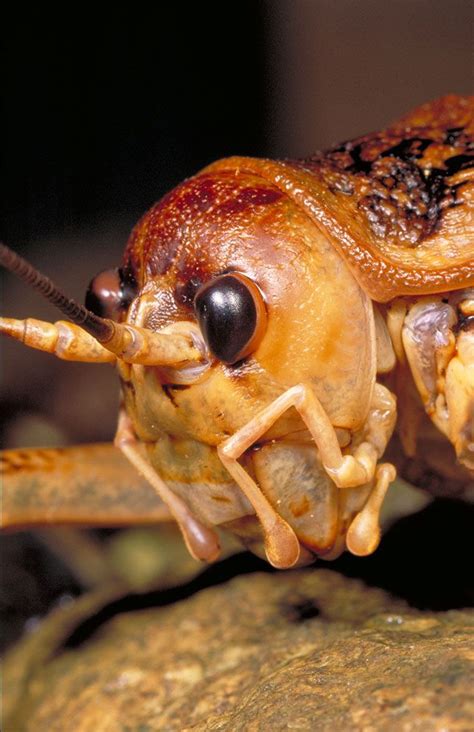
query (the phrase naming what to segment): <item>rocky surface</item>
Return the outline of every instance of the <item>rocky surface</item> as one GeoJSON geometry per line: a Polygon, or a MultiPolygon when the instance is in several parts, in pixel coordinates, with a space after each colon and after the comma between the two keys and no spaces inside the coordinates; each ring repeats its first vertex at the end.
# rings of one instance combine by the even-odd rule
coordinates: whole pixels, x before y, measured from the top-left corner
{"type": "Polygon", "coordinates": [[[169,730],[244,732],[275,730],[397,730],[472,730],[474,718],[473,684],[474,678],[474,615],[466,611],[426,612],[415,610],[386,593],[326,569],[313,568],[294,572],[246,575],[200,591],[171,604],[123,613],[120,603],[98,612],[104,603],[114,601],[115,590],[59,610],[13,650],[5,663],[7,718],[4,731],[111,732],[169,730]],[[83,622],[95,609],[95,623],[83,622]]]}

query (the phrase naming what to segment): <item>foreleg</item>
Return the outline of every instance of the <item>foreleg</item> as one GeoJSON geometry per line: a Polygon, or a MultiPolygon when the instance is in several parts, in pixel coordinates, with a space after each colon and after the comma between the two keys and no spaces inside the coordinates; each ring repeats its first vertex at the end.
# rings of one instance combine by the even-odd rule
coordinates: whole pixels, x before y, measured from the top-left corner
{"type": "MultiPolygon", "coordinates": [[[[300,551],[294,531],[269,503],[257,485],[238,462],[239,457],[265,434],[268,430],[286,410],[292,407],[296,408],[314,439],[324,468],[337,486],[344,489],[362,486],[371,482],[374,477],[377,461],[383,451],[392,431],[395,417],[395,400],[384,387],[377,385],[362,439],[355,447],[353,454],[343,454],[335,431],[311,384],[303,383],[290,388],[253,419],[217,448],[221,460],[253,506],[261,522],[265,538],[267,557],[272,564],[279,567],[293,566],[298,560],[300,551]]],[[[384,471],[382,483],[386,486],[383,491],[379,480],[374,490],[378,496],[385,492],[390,480],[394,480],[395,472],[393,466],[386,466],[391,468],[390,472],[384,471]]],[[[371,505],[381,505],[381,500],[373,498],[371,505]]],[[[360,531],[354,528],[353,537],[359,536],[360,531]]],[[[362,538],[358,549],[362,549],[362,538]]],[[[371,516],[376,515],[372,509],[371,516]]],[[[370,545],[374,543],[371,538],[370,545]]]]}
{"type": "Polygon", "coordinates": [[[474,468],[474,293],[466,293],[464,300],[458,295],[458,301],[448,302],[442,298],[418,302],[409,311],[403,330],[403,342],[408,361],[419,393],[427,413],[438,428],[452,443],[456,451],[459,462],[470,470],[474,468]]]}
{"type": "Polygon", "coordinates": [[[140,448],[140,444],[135,435],[130,419],[121,409],[114,443],[141,475],[145,478],[168,508],[179,526],[188,549],[192,556],[199,560],[210,561],[217,559],[220,553],[220,548],[216,532],[197,519],[183,500],[171,491],[167,484],[162,480],[140,448]]]}

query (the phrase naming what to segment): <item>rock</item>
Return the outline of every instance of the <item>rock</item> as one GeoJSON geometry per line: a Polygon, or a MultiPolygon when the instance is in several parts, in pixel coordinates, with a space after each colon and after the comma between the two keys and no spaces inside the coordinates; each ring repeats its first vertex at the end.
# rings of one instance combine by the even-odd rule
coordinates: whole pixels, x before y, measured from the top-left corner
{"type": "MultiPolygon", "coordinates": [[[[472,685],[474,673],[473,615],[465,610],[437,613],[417,611],[380,590],[325,569],[315,568],[282,573],[246,575],[201,591],[170,605],[114,615],[93,631],[83,628],[81,645],[57,649],[43,666],[23,677],[23,691],[4,731],[109,732],[167,730],[246,732],[274,730],[395,730],[470,730],[474,716],[472,685]]],[[[20,677],[19,667],[26,657],[20,643],[7,660],[5,674],[20,677]]]]}

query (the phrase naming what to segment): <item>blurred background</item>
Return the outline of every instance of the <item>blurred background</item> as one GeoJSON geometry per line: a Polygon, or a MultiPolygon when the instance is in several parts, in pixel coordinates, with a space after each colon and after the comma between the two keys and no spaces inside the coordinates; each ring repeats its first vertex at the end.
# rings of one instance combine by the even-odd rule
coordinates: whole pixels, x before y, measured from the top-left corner
{"type": "MultiPolygon", "coordinates": [[[[167,2],[145,15],[118,9],[105,18],[66,11],[49,17],[39,7],[7,24],[4,36],[3,115],[3,192],[2,239],[28,257],[81,302],[89,280],[101,269],[118,265],[129,231],[141,214],[170,188],[211,161],[232,154],[283,157],[301,156],[384,125],[417,104],[448,92],[469,93],[473,85],[474,5],[468,0],[395,0],[384,4],[373,0],[244,0],[229,5],[216,2],[188,3],[185,8],[167,2]]],[[[58,363],[53,357],[25,351],[18,344],[2,343],[2,374],[0,395],[4,444],[38,443],[37,424],[44,440],[87,441],[111,438],[116,410],[116,381],[109,367],[58,363]]],[[[8,276],[2,286],[2,314],[57,319],[56,311],[8,276]]]]}
{"type": "MultiPolygon", "coordinates": [[[[1,238],[58,282],[72,296],[82,301],[89,279],[102,269],[118,265],[130,229],[142,213],[175,184],[217,158],[233,154],[282,157],[303,156],[347,138],[381,127],[418,104],[448,92],[473,93],[474,4],[469,0],[357,0],[241,0],[237,3],[206,2],[181,4],[161,3],[146,12],[117,6],[107,17],[67,6],[49,16],[40,5],[3,23],[2,202],[1,238]]],[[[112,439],[117,411],[117,382],[110,367],[66,363],[11,342],[1,341],[0,427],[3,447],[76,443],[112,439]]],[[[53,308],[11,277],[1,274],[1,313],[8,316],[59,319],[53,308]]],[[[57,588],[34,603],[28,612],[40,612],[57,592],[57,588]]],[[[33,538],[28,540],[29,563],[36,551],[33,538]]],[[[15,585],[17,575],[6,573],[6,585],[15,585]]],[[[9,615],[15,615],[10,595],[5,601],[9,615]]],[[[11,565],[18,561],[15,548],[11,565]]]]}

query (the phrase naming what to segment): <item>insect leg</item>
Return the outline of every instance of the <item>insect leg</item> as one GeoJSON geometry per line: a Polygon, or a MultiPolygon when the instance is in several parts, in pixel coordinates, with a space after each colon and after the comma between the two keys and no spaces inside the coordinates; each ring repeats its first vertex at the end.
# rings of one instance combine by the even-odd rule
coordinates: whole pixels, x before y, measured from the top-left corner
{"type": "Polygon", "coordinates": [[[119,526],[132,524],[137,525],[148,525],[173,521],[173,517],[155,493],[112,444],[96,444],[62,448],[30,448],[7,450],[0,452],[0,483],[2,491],[2,508],[0,516],[0,528],[15,530],[43,525],[119,526]]]}
{"type": "Polygon", "coordinates": [[[459,333],[456,342],[457,355],[451,359],[446,372],[445,394],[449,425],[448,431],[449,437],[455,448],[458,459],[467,469],[474,470],[474,330],[459,333]]]}
{"type": "MultiPolygon", "coordinates": [[[[265,550],[269,563],[278,568],[284,569],[294,566],[300,557],[301,547],[294,531],[290,526],[277,512],[269,502],[255,482],[239,463],[237,459],[247,448],[240,449],[238,439],[233,442],[232,448],[228,449],[229,440],[222,445],[218,447],[218,454],[224,465],[254,508],[263,529],[265,550]]],[[[239,436],[239,432],[229,439],[239,436]]]]}
{"type": "Polygon", "coordinates": [[[415,303],[408,313],[403,330],[403,343],[412,375],[426,412],[436,426],[453,444],[460,463],[470,470],[474,469],[474,298],[470,292],[456,294],[448,301],[444,298],[428,298],[415,303]]]}
{"type": "Polygon", "coordinates": [[[380,511],[387,491],[390,484],[396,477],[395,467],[387,462],[376,467],[375,484],[363,508],[355,517],[349,527],[346,537],[346,545],[351,553],[360,556],[366,556],[374,552],[380,542],[381,532],[379,522],[380,511]]]}
{"type": "MultiPolygon", "coordinates": [[[[363,435],[365,439],[356,446],[353,455],[343,455],[334,428],[310,384],[303,383],[290,388],[247,424],[218,447],[218,455],[254,507],[264,529],[267,554],[270,562],[280,567],[290,566],[297,561],[295,540],[292,536],[292,529],[278,516],[256,484],[238,462],[238,458],[268,430],[287,409],[295,407],[308,427],[318,448],[323,466],[338,487],[347,488],[363,486],[373,479],[377,460],[391,434],[395,416],[395,402],[388,390],[380,386],[374,393],[376,397],[367,421],[367,426],[363,435]],[[386,411],[380,409],[381,403],[386,411]]],[[[394,467],[390,466],[390,471],[384,474],[395,477],[394,467]]],[[[371,505],[375,507],[378,500],[374,497],[371,505]]],[[[381,490],[374,489],[376,495],[380,495],[381,490]]]]}
{"type": "Polygon", "coordinates": [[[188,549],[192,556],[197,559],[207,561],[214,561],[219,557],[220,549],[217,534],[211,529],[205,525],[196,518],[182,499],[172,492],[156,472],[146,456],[141,451],[140,444],[135,436],[131,422],[125,411],[120,411],[117,431],[114,443],[136,469],[148,482],[167,506],[179,526],[188,549]]]}
{"type": "Polygon", "coordinates": [[[22,342],[27,346],[51,353],[64,360],[90,362],[115,362],[116,356],[105,348],[91,335],[77,325],[66,321],[59,321],[54,324],[30,318],[24,320],[20,320],[0,317],[0,332],[22,342]]]}
{"type": "Polygon", "coordinates": [[[222,444],[218,449],[221,459],[230,458],[236,459],[272,426],[282,414],[290,408],[295,407],[306,424],[318,448],[323,466],[338,487],[349,488],[366,484],[373,478],[377,456],[377,449],[368,442],[363,442],[357,446],[354,455],[343,455],[337,437],[336,432],[319,400],[310,384],[302,383],[289,389],[241,429],[222,444]]]}
{"type": "Polygon", "coordinates": [[[378,459],[382,456],[391,437],[395,426],[397,415],[396,400],[393,394],[382,384],[375,383],[367,417],[362,429],[355,435],[352,441],[352,447],[353,455],[360,461],[365,461],[367,472],[371,480],[374,475],[378,459]]]}

